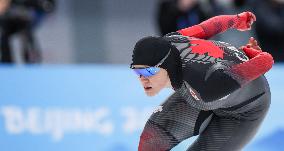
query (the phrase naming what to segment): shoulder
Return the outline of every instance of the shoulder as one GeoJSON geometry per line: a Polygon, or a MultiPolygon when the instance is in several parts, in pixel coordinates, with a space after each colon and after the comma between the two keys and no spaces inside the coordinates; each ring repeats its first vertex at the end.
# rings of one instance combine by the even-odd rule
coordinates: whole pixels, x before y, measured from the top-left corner
{"type": "Polygon", "coordinates": [[[164,36],[163,37],[163,38],[172,43],[188,43],[189,41],[189,37],[187,36],[185,36],[178,32],[173,32],[169,33],[164,36]]]}

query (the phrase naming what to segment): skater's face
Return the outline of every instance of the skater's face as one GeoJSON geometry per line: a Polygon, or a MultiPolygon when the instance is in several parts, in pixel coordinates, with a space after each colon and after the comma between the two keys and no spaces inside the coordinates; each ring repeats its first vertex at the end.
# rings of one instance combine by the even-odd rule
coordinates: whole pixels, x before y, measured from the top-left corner
{"type": "MultiPolygon", "coordinates": [[[[160,68],[160,69],[155,75],[146,77],[141,75],[139,75],[139,79],[144,89],[145,93],[149,96],[153,96],[160,92],[160,90],[161,90],[166,87],[171,87],[170,82],[170,80],[168,74],[166,70],[162,68],[160,68]]],[[[135,65],[132,67],[137,68],[146,68],[150,66],[140,65],[135,65]]]]}

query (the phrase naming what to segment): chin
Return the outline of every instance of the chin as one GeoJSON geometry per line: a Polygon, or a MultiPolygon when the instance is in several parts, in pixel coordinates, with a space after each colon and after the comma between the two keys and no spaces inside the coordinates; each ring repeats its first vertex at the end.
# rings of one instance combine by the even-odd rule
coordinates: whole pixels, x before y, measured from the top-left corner
{"type": "Polygon", "coordinates": [[[145,90],[146,95],[152,97],[150,96],[154,96],[158,94],[158,92],[146,92],[145,90]]]}
{"type": "Polygon", "coordinates": [[[151,97],[156,95],[156,93],[146,93],[146,95],[151,97]]]}

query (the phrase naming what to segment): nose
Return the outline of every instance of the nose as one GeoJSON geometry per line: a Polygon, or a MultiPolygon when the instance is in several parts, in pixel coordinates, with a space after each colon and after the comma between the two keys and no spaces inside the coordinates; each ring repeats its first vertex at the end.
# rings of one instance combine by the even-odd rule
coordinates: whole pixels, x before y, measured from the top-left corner
{"type": "Polygon", "coordinates": [[[141,75],[139,77],[141,81],[147,81],[149,79],[141,75]]]}

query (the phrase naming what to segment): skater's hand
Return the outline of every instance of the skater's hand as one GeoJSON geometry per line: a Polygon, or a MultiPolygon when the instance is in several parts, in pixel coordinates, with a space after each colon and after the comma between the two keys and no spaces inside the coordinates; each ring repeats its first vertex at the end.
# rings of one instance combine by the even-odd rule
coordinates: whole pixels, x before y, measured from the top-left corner
{"type": "Polygon", "coordinates": [[[242,13],[241,13],[237,15],[239,19],[239,23],[236,25],[236,29],[240,31],[243,31],[250,30],[252,25],[255,20],[256,22],[256,16],[251,12],[244,12],[242,13]]]}
{"type": "Polygon", "coordinates": [[[248,44],[246,44],[246,45],[241,47],[242,50],[244,47],[251,48],[261,51],[261,49],[259,45],[258,46],[258,42],[253,38],[255,37],[250,37],[249,42],[248,40],[248,44]]]}

